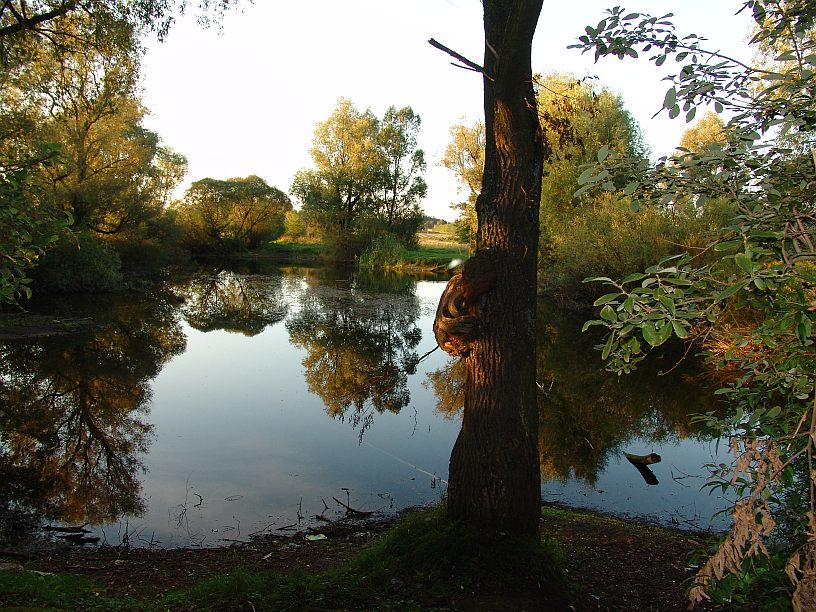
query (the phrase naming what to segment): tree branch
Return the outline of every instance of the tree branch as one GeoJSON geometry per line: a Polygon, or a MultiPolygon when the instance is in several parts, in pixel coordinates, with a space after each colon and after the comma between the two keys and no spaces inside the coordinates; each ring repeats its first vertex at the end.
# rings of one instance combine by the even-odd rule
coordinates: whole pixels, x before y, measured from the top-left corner
{"type": "Polygon", "coordinates": [[[14,15],[18,22],[0,28],[0,39],[23,30],[33,30],[37,25],[65,15],[76,8],[76,1],[65,2],[53,10],[29,17],[21,15],[14,9],[13,5],[9,2],[5,5],[14,15]]]}
{"type": "Polygon", "coordinates": [[[483,67],[470,60],[435,40],[433,37],[427,41],[430,45],[448,54],[456,59],[464,65],[454,64],[453,65],[461,68],[481,73],[490,80],[494,80],[490,76],[486,74],[483,67]]]}

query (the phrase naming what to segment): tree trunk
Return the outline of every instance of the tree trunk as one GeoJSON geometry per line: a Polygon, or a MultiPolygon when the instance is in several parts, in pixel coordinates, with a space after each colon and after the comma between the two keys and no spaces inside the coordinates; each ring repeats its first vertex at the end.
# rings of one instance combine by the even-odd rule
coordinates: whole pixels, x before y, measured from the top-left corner
{"type": "Polygon", "coordinates": [[[470,312],[478,318],[478,334],[466,357],[465,405],[462,428],[451,455],[447,509],[452,519],[475,528],[519,534],[537,533],[540,511],[540,478],[538,448],[538,415],[535,379],[536,353],[536,278],[543,148],[532,81],[531,44],[543,0],[484,0],[485,53],[484,70],[484,92],[486,139],[485,161],[481,193],[477,200],[478,229],[476,254],[466,263],[462,276],[462,287],[470,312]]]}

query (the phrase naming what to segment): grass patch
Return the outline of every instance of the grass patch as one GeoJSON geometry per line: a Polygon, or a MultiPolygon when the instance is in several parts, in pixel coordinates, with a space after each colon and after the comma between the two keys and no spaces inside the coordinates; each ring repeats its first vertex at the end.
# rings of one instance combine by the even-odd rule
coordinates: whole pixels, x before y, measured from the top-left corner
{"type": "Polygon", "coordinates": [[[419,267],[427,267],[434,268],[447,267],[453,259],[457,259],[466,260],[469,255],[467,245],[435,246],[428,246],[420,245],[418,248],[405,251],[405,259],[412,265],[419,267]]]}
{"type": "Polygon", "coordinates": [[[31,610],[35,609],[84,610],[131,610],[144,609],[144,605],[129,599],[113,599],[106,596],[103,589],[84,577],[69,575],[54,575],[44,576],[24,571],[0,571],[0,609],[20,609],[31,610]]]}
{"type": "Polygon", "coordinates": [[[568,585],[563,576],[563,556],[551,539],[543,543],[535,540],[490,534],[468,530],[449,521],[442,509],[410,515],[395,526],[384,539],[363,551],[356,560],[357,573],[363,575],[374,584],[394,584],[395,580],[410,585],[409,593],[414,597],[421,596],[418,602],[423,606],[436,604],[441,605],[463,598],[489,599],[495,596],[504,599],[530,598],[536,602],[565,603],[568,585]]]}
{"type": "Polygon", "coordinates": [[[261,251],[262,252],[270,252],[283,251],[298,254],[312,254],[316,255],[320,253],[322,246],[320,243],[290,242],[291,241],[275,241],[265,244],[261,251]]]}
{"type": "MultiPolygon", "coordinates": [[[[460,243],[448,241],[431,241],[420,239],[419,247],[412,249],[397,248],[387,240],[374,243],[360,255],[357,265],[364,269],[405,270],[416,269],[433,270],[447,267],[452,260],[457,259],[465,260],[469,255],[468,246],[460,243]]],[[[317,243],[309,243],[281,241],[267,243],[257,254],[262,255],[274,255],[289,254],[293,259],[302,256],[319,257],[324,250],[324,245],[317,243]]]]}
{"type": "Polygon", "coordinates": [[[257,610],[306,609],[314,607],[370,609],[380,608],[373,592],[348,570],[338,570],[309,574],[301,571],[293,574],[279,574],[272,572],[251,572],[244,569],[238,569],[231,572],[208,579],[192,587],[169,594],[161,602],[162,608],[223,609],[253,609],[257,610]]]}
{"type": "Polygon", "coordinates": [[[220,608],[244,605],[258,609],[319,608],[344,609],[417,610],[471,603],[506,609],[562,609],[567,600],[568,588],[562,569],[563,559],[556,546],[550,541],[544,543],[508,537],[489,537],[477,532],[469,532],[447,520],[442,509],[412,514],[402,520],[380,541],[365,549],[346,567],[310,575],[302,573],[283,575],[238,570],[212,578],[193,587],[168,595],[162,603],[167,606],[220,608]]]}

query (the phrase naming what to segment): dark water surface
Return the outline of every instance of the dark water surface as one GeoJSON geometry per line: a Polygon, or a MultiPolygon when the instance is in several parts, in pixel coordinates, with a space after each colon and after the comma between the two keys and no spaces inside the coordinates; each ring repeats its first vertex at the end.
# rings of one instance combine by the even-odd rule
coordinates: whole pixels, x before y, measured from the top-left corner
{"type": "MultiPolygon", "coordinates": [[[[340,502],[366,512],[392,512],[406,506],[438,501],[445,488],[449,455],[459,428],[459,368],[439,350],[417,364],[418,358],[435,346],[431,326],[444,281],[351,274],[321,268],[214,269],[176,280],[152,296],[77,296],[35,306],[58,316],[91,317],[103,325],[89,333],[0,344],[0,538],[12,539],[19,525],[35,522],[94,525],[94,532],[109,543],[145,546],[212,546],[317,523],[316,514],[332,520],[346,513],[340,502]]],[[[591,337],[580,334],[581,319],[541,305],[538,379],[542,389],[540,441],[544,499],[635,515],[684,526],[707,527],[724,501],[701,490],[702,463],[712,462],[715,445],[690,427],[687,414],[713,409],[692,372],[676,370],[664,377],[654,375],[675,363],[667,355],[653,370],[622,378],[604,373],[591,337]],[[622,453],[660,453],[663,461],[650,466],[660,484],[650,486],[622,453]]]]}

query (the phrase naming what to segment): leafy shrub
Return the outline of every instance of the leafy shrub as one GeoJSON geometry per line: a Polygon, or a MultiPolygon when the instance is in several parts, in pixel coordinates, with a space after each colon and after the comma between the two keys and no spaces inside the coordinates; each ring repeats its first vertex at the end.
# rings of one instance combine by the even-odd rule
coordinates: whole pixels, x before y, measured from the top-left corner
{"type": "Polygon", "coordinates": [[[124,275],[130,279],[134,278],[155,277],[164,275],[170,267],[179,265],[189,260],[189,254],[182,246],[184,230],[176,220],[176,216],[172,210],[144,222],[132,230],[114,236],[109,242],[121,259],[121,268],[124,275]]]}
{"type": "Polygon", "coordinates": [[[115,250],[103,240],[87,232],[64,236],[57,246],[47,252],[40,266],[32,273],[36,290],[48,292],[106,292],[115,291],[122,288],[121,260],[115,250]]]}
{"type": "Polygon", "coordinates": [[[279,189],[269,185],[259,177],[252,175],[245,178],[234,178],[226,180],[207,178],[194,182],[186,192],[183,200],[174,204],[180,224],[184,227],[184,243],[192,252],[227,254],[256,249],[262,245],[281,236],[285,229],[285,213],[293,208],[289,197],[279,189]]]}

